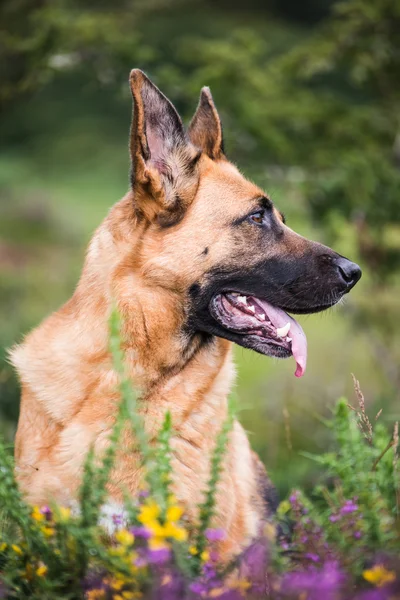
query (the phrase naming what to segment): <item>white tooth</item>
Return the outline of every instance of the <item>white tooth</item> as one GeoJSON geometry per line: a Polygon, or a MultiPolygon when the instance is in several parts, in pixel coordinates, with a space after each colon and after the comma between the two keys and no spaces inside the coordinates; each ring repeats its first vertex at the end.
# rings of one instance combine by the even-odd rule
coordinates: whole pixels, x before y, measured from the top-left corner
{"type": "Polygon", "coordinates": [[[258,313],[258,317],[259,319],[264,321],[265,319],[266,318],[264,313],[260,313],[259,315],[258,313]]]}
{"type": "Polygon", "coordinates": [[[292,340],[292,338],[288,337],[286,337],[286,341],[289,342],[293,341],[292,340]]]}
{"type": "Polygon", "coordinates": [[[286,325],[280,328],[277,328],[276,332],[278,336],[283,338],[286,337],[290,329],[290,322],[287,322],[286,325]]]}
{"type": "Polygon", "coordinates": [[[255,313],[255,308],[253,306],[249,305],[248,306],[248,310],[253,313],[255,313]]]}
{"type": "Polygon", "coordinates": [[[247,304],[247,297],[245,296],[239,296],[238,295],[237,300],[242,303],[247,304]]]}
{"type": "Polygon", "coordinates": [[[240,295],[238,292],[231,292],[231,295],[236,297],[240,295]]]}

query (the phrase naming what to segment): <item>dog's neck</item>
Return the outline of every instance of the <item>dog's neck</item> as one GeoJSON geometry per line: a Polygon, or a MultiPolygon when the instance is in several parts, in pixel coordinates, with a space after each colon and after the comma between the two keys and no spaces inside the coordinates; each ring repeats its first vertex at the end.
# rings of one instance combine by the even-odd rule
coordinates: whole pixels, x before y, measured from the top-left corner
{"type": "Polygon", "coordinates": [[[115,397],[116,378],[111,366],[108,349],[109,319],[115,301],[122,315],[124,348],[129,374],[145,403],[155,429],[167,408],[173,414],[174,426],[179,426],[194,412],[209,425],[212,420],[218,427],[226,412],[226,400],[233,377],[230,342],[219,338],[212,338],[205,342],[200,334],[189,336],[184,330],[185,313],[179,302],[180,292],[144,284],[142,265],[137,263],[140,252],[140,241],[145,225],[136,222],[132,214],[132,200],[129,195],[116,205],[96,232],[90,244],[81,278],[74,295],[64,307],[46,320],[13,354],[13,361],[19,371],[22,381],[29,386],[46,409],[58,422],[65,423],[89,401],[96,403],[100,419],[106,418],[110,405],[109,398],[115,397]],[[42,341],[43,354],[34,356],[30,349],[38,345],[42,341]]]}

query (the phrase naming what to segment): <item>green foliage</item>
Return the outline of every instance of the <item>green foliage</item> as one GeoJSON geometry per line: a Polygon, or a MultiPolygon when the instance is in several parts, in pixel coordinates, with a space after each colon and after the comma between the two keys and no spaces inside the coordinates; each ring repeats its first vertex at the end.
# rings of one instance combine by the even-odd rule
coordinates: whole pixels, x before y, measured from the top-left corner
{"type": "Polygon", "coordinates": [[[379,551],[396,556],[400,550],[398,501],[399,485],[398,448],[398,423],[395,424],[394,432],[390,432],[381,422],[371,422],[365,410],[365,401],[356,379],[355,384],[359,406],[353,409],[343,397],[337,402],[332,420],[327,423],[334,433],[335,450],[317,455],[304,453],[323,468],[323,482],[317,485],[308,498],[298,492],[293,492],[289,500],[282,503],[278,512],[285,530],[288,526],[287,515],[290,514],[294,524],[294,534],[290,542],[292,549],[305,555],[334,558],[342,562],[355,576],[360,576],[367,565],[372,562],[379,551]]]}

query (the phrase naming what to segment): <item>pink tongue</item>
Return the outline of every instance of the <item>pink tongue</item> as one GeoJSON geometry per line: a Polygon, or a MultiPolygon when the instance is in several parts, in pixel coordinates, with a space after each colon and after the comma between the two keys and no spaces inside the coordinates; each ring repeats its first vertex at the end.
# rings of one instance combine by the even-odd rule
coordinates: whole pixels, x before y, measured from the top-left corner
{"type": "Polygon", "coordinates": [[[290,323],[290,329],[287,335],[292,339],[291,346],[292,353],[297,365],[295,376],[300,377],[304,375],[306,369],[307,357],[307,340],[304,331],[299,323],[285,312],[263,300],[255,298],[257,304],[261,306],[264,310],[268,319],[271,321],[275,328],[280,328],[287,324],[288,320],[290,323]]]}

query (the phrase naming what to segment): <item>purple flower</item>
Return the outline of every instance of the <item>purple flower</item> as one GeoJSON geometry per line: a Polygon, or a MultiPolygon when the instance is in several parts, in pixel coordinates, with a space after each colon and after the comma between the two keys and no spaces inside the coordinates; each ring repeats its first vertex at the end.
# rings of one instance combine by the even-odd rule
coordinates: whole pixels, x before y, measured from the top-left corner
{"type": "Polygon", "coordinates": [[[207,587],[204,582],[196,581],[192,583],[191,583],[189,587],[190,591],[194,593],[199,595],[203,595],[207,593],[207,587]]]}
{"type": "Polygon", "coordinates": [[[143,526],[136,526],[130,528],[130,531],[135,537],[145,539],[149,539],[152,535],[151,531],[145,527],[143,526]]]}
{"type": "Polygon", "coordinates": [[[149,562],[155,565],[159,565],[167,563],[171,557],[171,552],[169,548],[158,548],[160,549],[148,550],[147,554],[149,562]]]}
{"type": "Polygon", "coordinates": [[[312,567],[304,571],[300,571],[289,573],[282,579],[282,591],[289,594],[294,593],[299,596],[303,593],[307,593],[307,600],[321,600],[322,597],[325,600],[334,600],[338,595],[338,593],[345,580],[344,576],[339,570],[336,562],[328,562],[320,570],[312,567]]]}
{"type": "Polygon", "coordinates": [[[265,580],[267,568],[268,554],[268,550],[266,540],[262,539],[261,540],[254,542],[243,554],[241,558],[239,567],[240,577],[252,582],[253,586],[258,586],[260,585],[265,586],[265,580]]]}
{"type": "Polygon", "coordinates": [[[307,535],[303,535],[301,538],[301,540],[300,540],[302,544],[304,544],[308,541],[308,537],[307,535]]]}
{"type": "Polygon", "coordinates": [[[49,506],[47,505],[45,505],[41,507],[40,511],[45,517],[47,521],[50,521],[52,518],[52,512],[49,506]]]}
{"type": "Polygon", "coordinates": [[[353,535],[355,539],[360,539],[362,536],[362,532],[360,531],[355,531],[353,535]]]}
{"type": "Polygon", "coordinates": [[[347,500],[340,510],[340,514],[349,514],[353,512],[356,512],[358,509],[359,508],[357,504],[351,500],[347,500]]]}
{"type": "Polygon", "coordinates": [[[333,523],[334,523],[340,520],[340,516],[338,515],[331,515],[329,518],[329,520],[333,523]]]}
{"type": "Polygon", "coordinates": [[[306,552],[305,557],[313,562],[319,562],[320,560],[319,556],[313,553],[307,553],[306,552]]]}
{"type": "Polygon", "coordinates": [[[123,523],[123,516],[120,514],[113,514],[112,517],[113,524],[116,526],[122,525],[123,523]]]}
{"type": "Polygon", "coordinates": [[[89,591],[95,589],[108,589],[104,582],[104,578],[106,574],[105,571],[93,570],[88,572],[83,581],[82,586],[84,591],[89,591]]]}
{"type": "Polygon", "coordinates": [[[374,589],[366,591],[355,597],[355,600],[390,600],[391,597],[395,598],[388,590],[384,588],[374,589]]]}
{"type": "Polygon", "coordinates": [[[148,565],[148,561],[146,557],[142,554],[138,554],[140,555],[134,560],[134,565],[139,568],[140,568],[144,567],[148,565]]]}
{"type": "Polygon", "coordinates": [[[210,542],[223,540],[225,537],[225,533],[223,529],[214,528],[214,529],[210,528],[205,531],[205,535],[206,537],[210,542]]]}
{"type": "Polygon", "coordinates": [[[153,594],[152,596],[153,600],[177,600],[185,597],[185,595],[182,576],[175,570],[170,570],[168,571],[163,571],[160,578],[157,586],[153,590],[153,594]]]}

